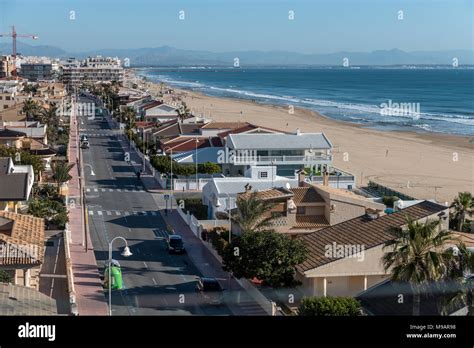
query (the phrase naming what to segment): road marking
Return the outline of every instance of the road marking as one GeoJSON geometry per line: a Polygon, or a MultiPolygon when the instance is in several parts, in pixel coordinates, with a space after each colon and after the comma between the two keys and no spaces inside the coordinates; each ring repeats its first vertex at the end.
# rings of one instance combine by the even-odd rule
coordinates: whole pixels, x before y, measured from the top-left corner
{"type": "Polygon", "coordinates": [[[113,192],[113,189],[109,189],[109,192],[113,192]]]}
{"type": "Polygon", "coordinates": [[[147,266],[146,262],[143,261],[143,263],[146,269],[148,269],[148,264],[147,266]]]}
{"type": "Polygon", "coordinates": [[[120,215],[122,214],[118,211],[116,211],[116,215],[120,215]]]}
{"type": "Polygon", "coordinates": [[[128,211],[125,211],[124,214],[126,216],[130,215],[128,211]]]}
{"type": "Polygon", "coordinates": [[[110,215],[109,216],[113,214],[109,211],[105,212],[108,214],[106,215],[110,215]]]}
{"type": "Polygon", "coordinates": [[[102,211],[97,211],[98,215],[102,215],[102,211]]]}
{"type": "Polygon", "coordinates": [[[152,216],[156,216],[156,212],[152,211],[151,214],[152,216]]]}
{"type": "Polygon", "coordinates": [[[157,283],[155,279],[153,277],[152,279],[152,283],[153,281],[154,285],[157,285],[157,283]]]}
{"type": "Polygon", "coordinates": [[[117,189],[118,192],[121,192],[121,189],[117,189]]]}
{"type": "Polygon", "coordinates": [[[91,210],[89,210],[89,215],[94,215],[94,212],[91,210]]]}
{"type": "Polygon", "coordinates": [[[88,188],[87,187],[86,192],[90,192],[90,188],[88,188]]]}
{"type": "Polygon", "coordinates": [[[105,189],[101,189],[102,192],[106,192],[106,190],[105,189]]]}
{"type": "Polygon", "coordinates": [[[95,187],[94,192],[98,192],[98,189],[96,188],[95,187]]]}

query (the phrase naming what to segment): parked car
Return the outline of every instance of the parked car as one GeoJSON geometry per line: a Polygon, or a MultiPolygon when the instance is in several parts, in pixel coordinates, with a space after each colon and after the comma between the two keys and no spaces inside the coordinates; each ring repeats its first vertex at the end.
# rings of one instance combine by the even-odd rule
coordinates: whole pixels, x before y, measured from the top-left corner
{"type": "Polygon", "coordinates": [[[170,235],[167,241],[168,243],[168,252],[171,253],[184,253],[185,251],[184,243],[182,237],[179,235],[170,235]]]}
{"type": "Polygon", "coordinates": [[[91,146],[90,145],[88,141],[82,141],[80,145],[81,148],[83,149],[87,149],[91,146]]]}
{"type": "Polygon", "coordinates": [[[86,135],[84,134],[83,133],[80,137],[80,142],[88,141],[88,139],[86,135]]]}
{"type": "Polygon", "coordinates": [[[201,279],[200,277],[196,286],[196,289],[207,303],[213,305],[222,305],[224,300],[223,293],[224,290],[216,278],[208,278],[202,277],[201,279]]]}

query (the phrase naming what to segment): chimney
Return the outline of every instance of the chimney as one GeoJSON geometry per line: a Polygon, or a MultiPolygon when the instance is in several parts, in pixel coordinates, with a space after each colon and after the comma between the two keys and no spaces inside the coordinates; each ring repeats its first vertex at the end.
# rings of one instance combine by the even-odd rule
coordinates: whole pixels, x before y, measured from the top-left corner
{"type": "Polygon", "coordinates": [[[305,173],[304,169],[301,169],[296,172],[298,181],[298,185],[299,187],[303,187],[305,182],[306,177],[306,173],[305,173]]]}
{"type": "Polygon", "coordinates": [[[329,186],[329,173],[326,171],[324,171],[323,174],[323,186],[329,186]]]}
{"type": "Polygon", "coordinates": [[[298,128],[297,127],[295,134],[299,136],[300,135],[301,135],[300,129],[298,128]]]}

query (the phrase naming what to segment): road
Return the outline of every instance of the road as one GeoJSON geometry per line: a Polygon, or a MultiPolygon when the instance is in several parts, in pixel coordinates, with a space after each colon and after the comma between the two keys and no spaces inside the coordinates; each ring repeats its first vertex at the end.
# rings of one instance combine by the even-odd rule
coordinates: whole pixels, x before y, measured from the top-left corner
{"type": "Polygon", "coordinates": [[[165,223],[158,209],[152,194],[145,191],[141,183],[136,177],[134,167],[125,161],[125,155],[119,142],[118,131],[111,129],[105,119],[81,117],[79,121],[81,133],[87,135],[91,148],[83,150],[83,165],[85,176],[85,194],[89,228],[97,262],[102,274],[108,258],[108,242],[118,235],[127,239],[133,255],[127,259],[120,254],[124,246],[121,240],[114,241],[113,258],[121,263],[125,290],[113,292],[112,303],[112,315],[231,315],[229,308],[224,305],[216,307],[206,304],[195,290],[196,280],[201,274],[186,254],[182,255],[169,255],[166,249],[165,235],[165,223]]]}

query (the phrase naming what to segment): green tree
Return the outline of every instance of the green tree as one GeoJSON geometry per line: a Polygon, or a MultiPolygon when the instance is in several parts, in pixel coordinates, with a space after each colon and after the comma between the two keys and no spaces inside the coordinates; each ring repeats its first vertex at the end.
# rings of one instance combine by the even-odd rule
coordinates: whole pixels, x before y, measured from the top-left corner
{"type": "Polygon", "coordinates": [[[181,104],[177,110],[178,114],[178,117],[181,122],[188,116],[190,115],[190,110],[187,106],[186,102],[182,101],[181,104]]]}
{"type": "Polygon", "coordinates": [[[470,192],[459,192],[457,197],[454,200],[451,207],[454,211],[454,216],[457,222],[457,231],[463,231],[463,227],[465,223],[467,215],[468,216],[472,217],[474,205],[474,200],[470,192]]]}
{"type": "MultiPolygon", "coordinates": [[[[470,276],[474,273],[474,252],[468,249],[464,243],[460,242],[456,247],[449,250],[448,258],[446,263],[447,267],[446,275],[448,280],[454,280],[459,286],[459,290],[453,293],[450,293],[448,299],[444,305],[445,309],[452,305],[458,305],[467,306],[469,316],[474,316],[474,305],[473,301],[474,291],[474,283],[470,276]]],[[[448,289],[451,290],[452,286],[448,289]]]]}
{"type": "Polygon", "coordinates": [[[410,283],[413,295],[413,315],[416,316],[420,315],[420,303],[421,291],[429,282],[439,280],[443,277],[445,256],[439,249],[447,242],[452,239],[448,231],[440,231],[439,226],[440,220],[433,220],[423,223],[407,218],[407,228],[390,228],[389,233],[395,238],[385,243],[384,249],[390,249],[382,258],[383,264],[386,271],[390,269],[391,275],[391,280],[410,283]]]}
{"type": "Polygon", "coordinates": [[[41,110],[41,108],[39,104],[35,101],[31,99],[27,99],[24,103],[23,106],[22,111],[26,114],[27,120],[33,120],[40,114],[41,110]]]}
{"type": "Polygon", "coordinates": [[[266,217],[274,206],[274,203],[257,199],[257,193],[253,192],[248,199],[238,198],[236,202],[238,213],[231,217],[233,223],[238,224],[243,233],[256,232],[270,229],[273,225],[273,221],[275,218],[271,215],[266,217]]]}
{"type": "Polygon", "coordinates": [[[273,287],[292,286],[297,284],[294,278],[295,266],[305,261],[307,257],[307,250],[305,244],[300,240],[293,240],[284,235],[271,231],[263,231],[252,233],[245,233],[241,236],[234,238],[230,244],[224,249],[223,256],[224,270],[231,271],[238,279],[243,277],[249,279],[256,278],[273,287]]]}
{"type": "Polygon", "coordinates": [[[11,157],[15,164],[24,165],[32,165],[35,176],[38,178],[44,170],[44,164],[40,157],[32,154],[26,151],[17,149],[4,145],[0,145],[0,157],[11,157]]]}
{"type": "Polygon", "coordinates": [[[52,166],[53,178],[57,184],[58,190],[59,191],[61,184],[66,182],[70,180],[72,178],[70,174],[69,173],[72,168],[73,168],[74,164],[69,164],[64,161],[56,161],[52,166]]]}
{"type": "Polygon", "coordinates": [[[41,218],[45,219],[48,225],[55,225],[60,228],[64,228],[67,221],[68,223],[68,215],[67,210],[65,206],[62,202],[56,200],[48,199],[35,199],[30,201],[28,205],[28,214],[41,218]]]}
{"type": "Polygon", "coordinates": [[[205,162],[207,163],[199,164],[198,165],[198,169],[199,173],[210,174],[221,173],[221,168],[218,164],[211,162],[205,162]]]}
{"type": "Polygon", "coordinates": [[[302,316],[357,316],[361,314],[361,308],[360,304],[356,299],[349,297],[334,297],[328,296],[326,297],[321,297],[303,298],[299,307],[299,315],[302,316]]]}

